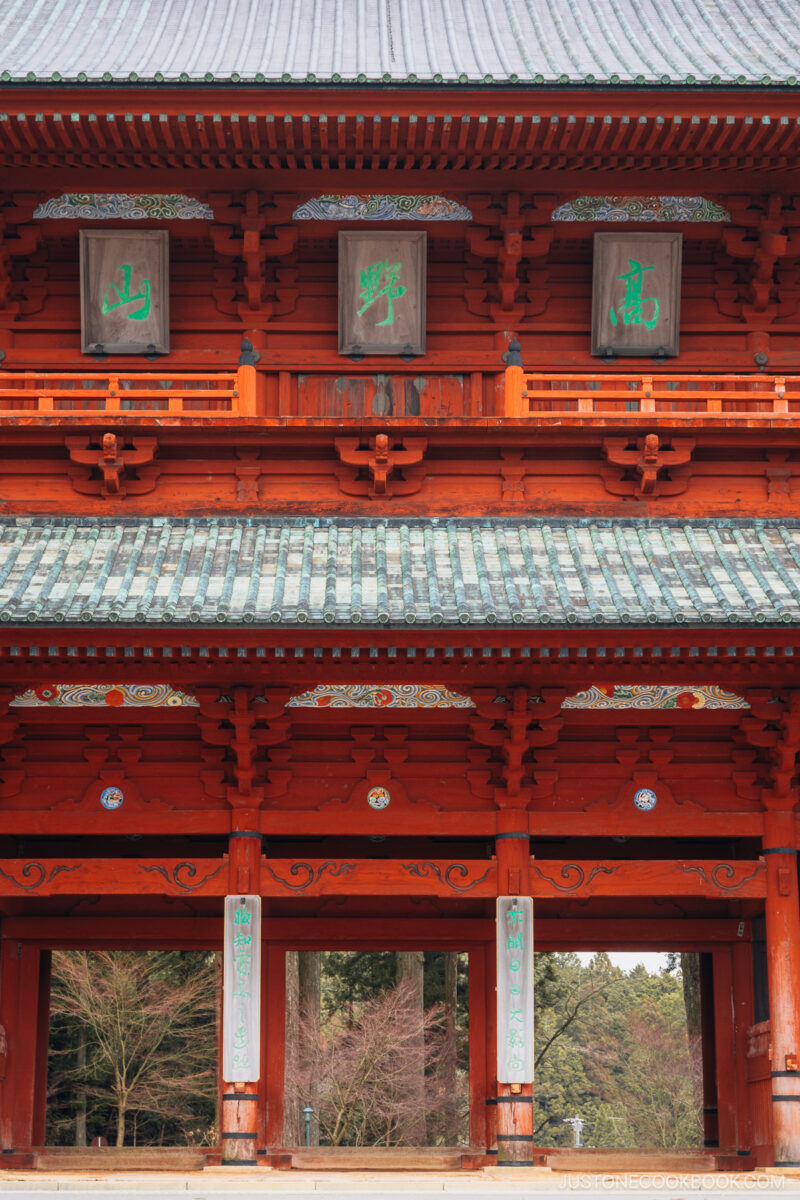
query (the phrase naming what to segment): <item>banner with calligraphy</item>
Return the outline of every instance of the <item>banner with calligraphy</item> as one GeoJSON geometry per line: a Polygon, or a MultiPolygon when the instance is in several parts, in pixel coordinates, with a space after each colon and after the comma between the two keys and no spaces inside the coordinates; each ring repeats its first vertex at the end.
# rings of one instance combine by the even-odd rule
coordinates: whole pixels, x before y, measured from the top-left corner
{"type": "Polygon", "coordinates": [[[223,976],[223,1079],[228,1083],[258,1081],[260,1074],[260,963],[261,931],[261,897],[252,895],[225,897],[223,976]]]}
{"type": "Polygon", "coordinates": [[[592,337],[591,354],[599,356],[642,356],[665,357],[678,355],[679,343],[682,237],[680,233],[643,233],[603,232],[594,234],[592,337]]]}
{"type": "Polygon", "coordinates": [[[168,232],[152,230],[92,230],[80,231],[81,324],[83,353],[106,354],[164,354],[169,352],[169,299],[168,232]]]}
{"type": "Polygon", "coordinates": [[[497,963],[497,1078],[500,1083],[532,1083],[534,1075],[533,932],[533,903],[529,897],[498,897],[496,912],[497,963]]]}
{"type": "Polygon", "coordinates": [[[425,353],[426,272],[426,232],[393,232],[339,231],[339,353],[350,355],[379,354],[416,355],[425,353]]]}

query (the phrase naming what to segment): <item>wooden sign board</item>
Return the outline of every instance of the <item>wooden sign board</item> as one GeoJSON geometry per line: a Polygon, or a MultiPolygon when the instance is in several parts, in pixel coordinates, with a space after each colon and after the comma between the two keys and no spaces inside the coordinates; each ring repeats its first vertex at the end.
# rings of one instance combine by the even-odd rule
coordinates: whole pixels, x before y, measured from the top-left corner
{"type": "Polygon", "coordinates": [[[260,1001],[261,897],[253,895],[237,895],[225,897],[224,922],[222,1046],[223,1052],[223,1080],[228,1083],[258,1081],[260,1073],[260,1001]]]}
{"type": "Polygon", "coordinates": [[[500,1083],[532,1083],[534,1074],[534,1016],[533,993],[534,979],[533,940],[533,905],[530,897],[498,897],[496,907],[497,969],[497,1078],[500,1083]]]}
{"type": "Polygon", "coordinates": [[[80,230],[81,327],[83,353],[128,354],[169,353],[169,299],[168,232],[153,230],[80,230]]]}
{"type": "Polygon", "coordinates": [[[339,354],[423,354],[425,350],[426,276],[426,232],[392,232],[340,231],[339,236],[339,265],[338,284],[339,314],[339,354]]]}
{"type": "Polygon", "coordinates": [[[591,354],[595,355],[636,356],[674,356],[678,355],[682,245],[682,235],[678,233],[643,233],[603,232],[594,234],[592,332],[591,354]]]}

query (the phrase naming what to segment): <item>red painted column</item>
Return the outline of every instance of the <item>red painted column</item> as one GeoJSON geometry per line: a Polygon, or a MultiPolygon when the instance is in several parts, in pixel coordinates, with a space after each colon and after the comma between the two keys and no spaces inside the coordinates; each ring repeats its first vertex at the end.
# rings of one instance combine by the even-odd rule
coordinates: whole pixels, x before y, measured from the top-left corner
{"type": "Polygon", "coordinates": [[[718,1132],[720,1149],[729,1153],[736,1147],[736,1097],[735,1046],[733,1012],[732,956],[728,944],[713,950],[713,983],[715,1050],[718,1106],[718,1132]]]}
{"type": "Polygon", "coordinates": [[[34,1099],[36,1087],[36,1075],[39,993],[39,948],[5,938],[0,945],[0,1022],[5,1030],[7,1047],[6,1072],[0,1099],[0,1144],[3,1149],[20,1149],[34,1144],[34,1099]]]}
{"type": "Polygon", "coordinates": [[[2,1076],[0,1084],[0,1147],[4,1150],[14,1149],[15,1077],[19,1056],[15,1051],[19,982],[21,959],[21,943],[4,938],[0,944],[0,1023],[3,1029],[5,1047],[2,1076]]]}
{"type": "Polygon", "coordinates": [[[800,1166],[800,1073],[797,1066],[800,1053],[800,913],[797,878],[797,854],[794,817],[791,807],[786,802],[783,807],[768,808],[764,815],[763,851],[767,865],[766,928],[767,960],[772,1054],[771,1061],[775,1166],[800,1166]]]}
{"type": "MultiPolygon", "coordinates": [[[[221,1121],[222,1165],[257,1165],[259,1091],[257,1081],[232,1083],[222,1080],[221,1121]]],[[[256,894],[260,889],[261,834],[253,831],[258,819],[258,813],[237,809],[234,813],[235,830],[230,834],[229,851],[229,894],[256,894]]]]}
{"type": "Polygon", "coordinates": [[[488,1096],[486,1070],[487,1066],[486,1055],[487,1033],[486,962],[487,952],[483,945],[471,947],[468,954],[469,1055],[469,1128],[470,1146],[484,1152],[487,1146],[487,1100],[488,1096]]]}
{"type": "Polygon", "coordinates": [[[736,1119],[737,1137],[736,1144],[737,1156],[746,1157],[752,1146],[752,1126],[749,1102],[747,1074],[747,1031],[754,1023],[754,997],[752,944],[750,940],[748,923],[748,937],[732,944],[733,978],[733,1018],[736,1055],[735,1061],[736,1083],[736,1119]]]}
{"type": "Polygon", "coordinates": [[[50,1019],[51,951],[43,950],[39,952],[36,1055],[35,1066],[32,1144],[38,1146],[45,1145],[50,1019]]]}
{"type": "Polygon", "coordinates": [[[485,946],[486,961],[485,984],[486,1010],[486,1090],[487,1094],[486,1109],[486,1149],[493,1157],[497,1155],[497,987],[497,969],[496,946],[493,940],[485,946]]]}
{"type": "MultiPolygon", "coordinates": [[[[533,1165],[533,1084],[497,1084],[497,1131],[498,1165],[533,1165]]],[[[527,812],[520,808],[500,809],[497,816],[496,850],[498,895],[530,895],[529,879],[530,843],[527,812]]],[[[495,1021],[493,1054],[496,1072],[497,1052],[497,1029],[495,1021]]]]}
{"type": "Polygon", "coordinates": [[[265,973],[265,984],[264,1035],[266,1062],[264,1074],[266,1102],[266,1144],[270,1149],[283,1147],[284,1134],[285,1025],[286,1021],[286,973],[285,950],[265,942],[264,947],[265,973]]]}
{"type": "Polygon", "coordinates": [[[715,1149],[719,1147],[716,1065],[716,1054],[714,1024],[713,961],[711,953],[701,953],[700,958],[701,1047],[702,1058],[704,1146],[708,1149],[715,1149]]]}

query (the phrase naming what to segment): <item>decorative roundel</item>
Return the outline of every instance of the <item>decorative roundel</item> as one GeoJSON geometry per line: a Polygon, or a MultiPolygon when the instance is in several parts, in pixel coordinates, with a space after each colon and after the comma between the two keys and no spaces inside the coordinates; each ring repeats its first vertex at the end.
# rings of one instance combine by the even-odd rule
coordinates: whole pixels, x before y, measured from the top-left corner
{"type": "Polygon", "coordinates": [[[102,806],[108,810],[115,810],[120,808],[124,802],[124,794],[120,788],[111,786],[113,787],[107,787],[100,793],[100,802],[102,806]]]}
{"type": "Polygon", "coordinates": [[[648,788],[642,788],[637,791],[634,796],[634,803],[637,808],[642,811],[649,811],[655,808],[657,801],[657,796],[655,792],[648,788]]]}
{"type": "Polygon", "coordinates": [[[376,810],[381,810],[387,808],[390,802],[390,794],[388,790],[381,786],[377,786],[370,789],[367,794],[367,802],[370,807],[376,810]]]}

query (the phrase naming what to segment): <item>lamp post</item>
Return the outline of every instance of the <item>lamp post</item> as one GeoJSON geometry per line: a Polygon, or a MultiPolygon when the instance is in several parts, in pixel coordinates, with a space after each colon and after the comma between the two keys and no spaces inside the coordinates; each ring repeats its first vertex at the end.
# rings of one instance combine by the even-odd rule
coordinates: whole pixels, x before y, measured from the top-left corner
{"type": "Polygon", "coordinates": [[[310,1147],[311,1127],[311,1123],[314,1112],[313,1106],[307,1105],[302,1109],[305,1126],[305,1143],[306,1147],[310,1147]]]}
{"type": "Polygon", "coordinates": [[[563,1118],[563,1123],[569,1124],[572,1129],[574,1137],[574,1147],[577,1148],[584,1146],[583,1135],[583,1129],[585,1122],[581,1117],[577,1116],[563,1118]]]}

